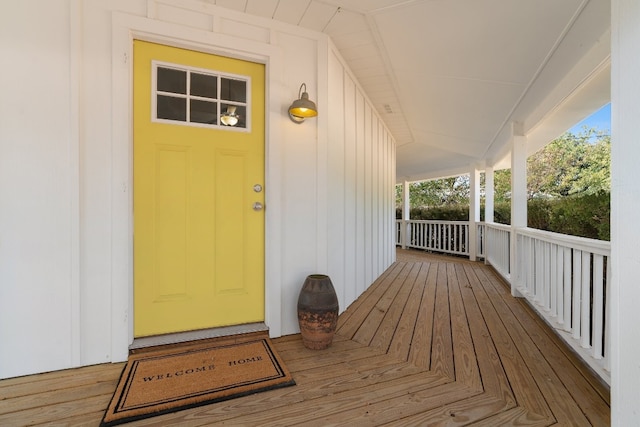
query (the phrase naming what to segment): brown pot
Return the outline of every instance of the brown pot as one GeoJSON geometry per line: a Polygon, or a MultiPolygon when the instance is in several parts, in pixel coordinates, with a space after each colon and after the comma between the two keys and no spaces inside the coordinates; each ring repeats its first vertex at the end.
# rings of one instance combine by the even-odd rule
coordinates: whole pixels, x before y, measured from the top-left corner
{"type": "Polygon", "coordinates": [[[307,348],[319,350],[328,348],[331,343],[336,330],[339,306],[336,293],[329,276],[321,274],[314,274],[308,276],[305,281],[300,292],[297,307],[299,324],[303,343],[307,348]]]}

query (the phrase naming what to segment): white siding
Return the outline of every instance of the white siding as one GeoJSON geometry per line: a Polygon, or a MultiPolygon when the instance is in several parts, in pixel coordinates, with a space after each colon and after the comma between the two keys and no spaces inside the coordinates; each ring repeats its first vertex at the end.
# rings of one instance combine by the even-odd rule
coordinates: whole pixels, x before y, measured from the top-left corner
{"type": "MultiPolygon", "coordinates": [[[[286,291],[282,293],[282,316],[283,334],[297,333],[297,316],[296,311],[299,289],[307,275],[318,272],[318,245],[321,238],[318,234],[318,195],[317,190],[319,185],[317,157],[318,150],[317,119],[307,119],[303,124],[296,124],[289,120],[286,110],[291,102],[297,97],[300,85],[305,82],[311,99],[317,102],[318,91],[316,82],[317,68],[317,47],[310,40],[287,34],[281,34],[279,41],[287,57],[297,57],[301,60],[286,66],[284,80],[291,83],[286,84],[285,103],[275,120],[283,126],[287,141],[283,144],[282,181],[282,227],[281,281],[286,291]]],[[[267,201],[267,214],[275,201],[271,199],[267,201]]]]}
{"type": "Polygon", "coordinates": [[[191,0],[98,0],[87,2],[76,0],[10,0],[1,5],[0,36],[5,67],[3,71],[0,140],[0,378],[125,359],[132,336],[132,230],[130,84],[132,35],[265,62],[267,66],[266,250],[267,322],[273,335],[297,333],[296,304],[299,290],[307,274],[328,272],[339,292],[342,311],[393,262],[392,223],[395,150],[392,138],[325,35],[191,0]],[[319,117],[298,125],[289,120],[286,111],[302,83],[319,106],[319,117]]]}
{"type": "Polygon", "coordinates": [[[328,161],[326,167],[328,187],[328,215],[329,219],[328,272],[338,293],[342,311],[394,261],[394,242],[392,238],[395,168],[395,144],[387,129],[336,51],[330,48],[328,82],[329,94],[332,104],[329,113],[328,161]]]}
{"type": "Polygon", "coordinates": [[[77,259],[74,255],[77,221],[72,208],[77,205],[74,199],[77,183],[73,181],[77,150],[70,125],[72,110],[70,95],[70,41],[69,8],[66,1],[41,2],[35,0],[13,2],[0,13],[0,41],[3,61],[0,91],[2,98],[0,105],[0,377],[32,373],[35,365],[41,371],[70,367],[78,352],[72,349],[71,336],[77,332],[77,307],[71,307],[78,296],[72,278],[77,259]],[[41,9],[35,17],[32,9],[41,9]]]}

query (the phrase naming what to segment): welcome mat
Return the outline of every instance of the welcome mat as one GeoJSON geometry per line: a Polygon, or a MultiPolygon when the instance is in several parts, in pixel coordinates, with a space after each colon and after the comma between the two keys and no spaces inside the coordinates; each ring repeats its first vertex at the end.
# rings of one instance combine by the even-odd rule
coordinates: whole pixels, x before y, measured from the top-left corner
{"type": "Polygon", "coordinates": [[[296,384],[272,346],[268,336],[252,334],[244,337],[240,336],[196,344],[192,343],[180,344],[157,350],[144,351],[130,356],[124,369],[113,397],[105,413],[101,426],[106,427],[198,406],[230,399],[272,389],[296,384]]]}

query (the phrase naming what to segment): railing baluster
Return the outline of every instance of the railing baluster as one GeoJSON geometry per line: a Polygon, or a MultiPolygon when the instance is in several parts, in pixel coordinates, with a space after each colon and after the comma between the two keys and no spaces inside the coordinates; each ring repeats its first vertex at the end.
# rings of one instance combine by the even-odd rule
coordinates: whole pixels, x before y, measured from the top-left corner
{"type": "Polygon", "coordinates": [[[544,242],[544,265],[543,269],[544,277],[544,295],[545,307],[547,311],[551,311],[551,250],[549,242],[544,242]]]}
{"type": "Polygon", "coordinates": [[[407,242],[409,247],[414,247],[415,238],[414,235],[415,231],[414,233],[415,224],[412,222],[410,222],[410,229],[409,227],[410,232],[409,235],[410,233],[409,241],[407,242]]]}
{"type": "Polygon", "coordinates": [[[590,272],[591,268],[591,253],[584,251],[582,254],[582,263],[581,284],[582,288],[581,293],[582,298],[581,303],[581,344],[583,348],[589,348],[591,345],[591,339],[590,335],[591,331],[591,304],[592,300],[591,295],[591,276],[590,272]]]}
{"type": "Polygon", "coordinates": [[[503,273],[508,276],[510,272],[510,258],[509,254],[510,246],[510,232],[505,230],[501,231],[502,253],[502,259],[500,260],[502,269],[503,273]]]}
{"type": "Polygon", "coordinates": [[[445,224],[444,226],[443,224],[443,248],[447,251],[451,250],[450,249],[450,233],[451,229],[449,224],[445,224]]]}
{"type": "Polygon", "coordinates": [[[437,233],[436,225],[434,224],[430,224],[428,225],[429,231],[429,238],[427,246],[431,250],[437,249],[436,245],[437,233]]]}
{"type": "Polygon", "coordinates": [[[563,262],[564,264],[563,255],[563,249],[557,245],[555,245],[556,251],[556,261],[555,280],[556,300],[557,320],[560,325],[563,325],[565,320],[564,313],[564,304],[563,273],[563,262]]]}
{"type": "Polygon", "coordinates": [[[444,231],[446,235],[443,243],[445,244],[445,250],[450,252],[451,248],[451,244],[450,246],[452,228],[450,224],[446,224],[443,231],[444,231]]]}
{"type": "Polygon", "coordinates": [[[535,296],[535,300],[539,305],[544,306],[543,296],[543,269],[544,267],[542,251],[543,253],[543,243],[536,239],[534,241],[534,256],[532,262],[535,267],[534,288],[535,296]]]}
{"type": "Polygon", "coordinates": [[[603,284],[604,268],[603,270],[604,258],[602,255],[594,255],[593,265],[593,335],[592,339],[593,355],[594,359],[601,359],[603,355],[603,328],[605,307],[604,306],[604,288],[603,284]]]}
{"type": "Polygon", "coordinates": [[[431,224],[424,223],[423,226],[425,230],[424,236],[425,242],[424,248],[427,249],[431,249],[432,229],[431,231],[432,227],[431,224]]]}
{"type": "Polygon", "coordinates": [[[572,304],[571,302],[572,290],[572,281],[571,276],[572,268],[571,264],[572,254],[571,248],[565,247],[563,251],[564,265],[563,271],[564,271],[563,289],[564,291],[564,311],[565,325],[564,330],[570,333],[572,326],[571,308],[572,304]]]}
{"type": "Polygon", "coordinates": [[[557,294],[556,290],[553,286],[553,283],[555,283],[557,264],[557,246],[554,244],[549,244],[549,268],[548,275],[549,284],[548,282],[549,290],[549,301],[550,303],[549,308],[551,316],[557,317],[558,312],[557,307],[557,294]]]}
{"type": "Polygon", "coordinates": [[[607,256],[605,265],[606,267],[605,296],[605,326],[604,335],[605,339],[604,348],[604,369],[609,372],[611,371],[611,343],[610,339],[611,323],[610,319],[611,301],[611,262],[611,258],[607,256]]]}
{"type": "Polygon", "coordinates": [[[453,251],[458,252],[460,252],[461,246],[458,241],[458,237],[459,233],[458,232],[459,228],[458,225],[454,224],[451,227],[453,232],[452,247],[453,251]]]}
{"type": "MultiPolygon", "coordinates": [[[[466,254],[470,254],[470,241],[469,243],[470,235],[469,233],[470,227],[468,224],[462,227],[464,235],[464,248],[463,252],[466,254]]],[[[481,245],[484,239],[484,233],[481,232],[482,228],[479,227],[477,235],[478,241],[481,245]]],[[[484,257],[484,251],[481,249],[476,252],[478,256],[484,257]]]]}
{"type": "Polygon", "coordinates": [[[442,245],[443,243],[443,248],[446,252],[450,250],[450,233],[451,229],[449,224],[444,224],[442,228],[443,234],[443,238],[442,245]]]}
{"type": "Polygon", "coordinates": [[[535,239],[527,237],[529,249],[528,254],[528,262],[526,263],[528,266],[528,280],[530,288],[529,290],[535,299],[535,280],[536,276],[535,272],[536,268],[535,259],[535,239]]]}
{"type": "Polygon", "coordinates": [[[580,340],[581,326],[580,322],[582,317],[580,312],[581,306],[582,277],[581,279],[582,271],[582,251],[578,250],[573,250],[573,275],[572,286],[573,290],[572,301],[572,335],[575,340],[580,340]]]}

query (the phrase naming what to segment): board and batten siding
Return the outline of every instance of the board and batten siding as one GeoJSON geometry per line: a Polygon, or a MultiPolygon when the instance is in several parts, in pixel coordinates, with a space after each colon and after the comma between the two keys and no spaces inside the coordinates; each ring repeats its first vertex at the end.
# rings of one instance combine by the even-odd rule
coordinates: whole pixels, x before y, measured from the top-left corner
{"type": "Polygon", "coordinates": [[[395,241],[393,237],[395,172],[395,143],[386,127],[333,46],[330,46],[328,54],[328,97],[331,103],[328,113],[327,156],[325,168],[328,206],[327,214],[328,244],[328,272],[339,296],[342,310],[354,301],[395,259],[395,241]]]}
{"type": "Polygon", "coordinates": [[[13,2],[10,12],[0,11],[0,42],[3,59],[0,113],[0,377],[58,369],[78,363],[80,301],[78,253],[79,248],[78,109],[73,80],[76,76],[77,44],[70,41],[77,28],[69,25],[69,8],[66,0],[56,0],[48,2],[13,2]],[[40,9],[38,14],[31,13],[32,9],[40,9]]]}
{"type": "Polygon", "coordinates": [[[222,8],[200,0],[95,0],[87,3],[80,0],[8,0],[0,6],[0,30],[6,70],[2,85],[0,146],[0,378],[125,360],[133,337],[133,269],[131,97],[131,71],[132,39],[139,38],[266,63],[267,117],[265,194],[266,248],[266,322],[274,336],[298,333],[296,305],[300,288],[308,273],[330,274],[344,311],[394,260],[393,217],[395,162],[395,144],[377,113],[324,34],[222,8]],[[319,109],[319,116],[299,125],[289,121],[287,110],[303,81],[319,109]]]}

